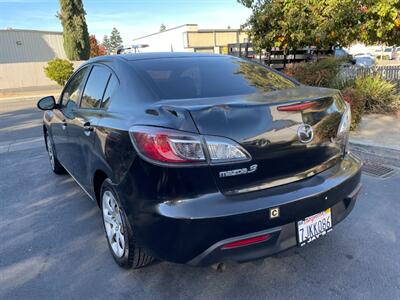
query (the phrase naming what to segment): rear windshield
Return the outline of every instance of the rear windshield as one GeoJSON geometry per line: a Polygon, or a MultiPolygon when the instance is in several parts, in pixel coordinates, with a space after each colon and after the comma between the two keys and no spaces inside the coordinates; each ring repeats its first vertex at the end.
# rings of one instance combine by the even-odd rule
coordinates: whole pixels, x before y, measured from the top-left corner
{"type": "Polygon", "coordinates": [[[294,82],[275,72],[263,66],[240,59],[231,57],[192,57],[188,58],[175,58],[143,60],[131,61],[131,63],[140,76],[155,93],[161,99],[183,99],[198,98],[217,97],[269,92],[283,89],[292,88],[296,86],[294,82]]]}

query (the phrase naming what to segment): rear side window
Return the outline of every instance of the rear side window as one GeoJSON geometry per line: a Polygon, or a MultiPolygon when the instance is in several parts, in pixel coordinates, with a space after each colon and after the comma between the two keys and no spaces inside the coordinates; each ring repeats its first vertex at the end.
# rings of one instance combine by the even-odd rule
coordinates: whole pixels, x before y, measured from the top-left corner
{"type": "Polygon", "coordinates": [[[99,108],[109,79],[112,73],[107,69],[103,67],[95,65],[91,71],[84,90],[81,102],[81,108],[87,108],[91,109],[95,108],[99,108]]]}
{"type": "Polygon", "coordinates": [[[108,105],[110,101],[112,95],[116,89],[119,83],[117,77],[116,79],[115,75],[111,75],[110,79],[109,80],[104,94],[102,103],[101,104],[101,108],[106,108],[108,105]]]}
{"type": "Polygon", "coordinates": [[[177,58],[155,59],[131,61],[131,63],[141,77],[156,94],[161,99],[184,99],[227,96],[257,93],[264,93],[289,88],[294,88],[296,84],[282,75],[260,65],[240,59],[228,57],[191,57],[189,58],[177,58]]]}

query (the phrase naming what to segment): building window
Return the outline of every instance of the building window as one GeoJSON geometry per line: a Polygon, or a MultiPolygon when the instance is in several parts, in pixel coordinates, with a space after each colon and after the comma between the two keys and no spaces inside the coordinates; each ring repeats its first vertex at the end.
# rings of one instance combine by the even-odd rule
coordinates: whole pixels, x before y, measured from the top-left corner
{"type": "Polygon", "coordinates": [[[194,52],[201,53],[214,53],[214,48],[194,48],[194,52]]]}

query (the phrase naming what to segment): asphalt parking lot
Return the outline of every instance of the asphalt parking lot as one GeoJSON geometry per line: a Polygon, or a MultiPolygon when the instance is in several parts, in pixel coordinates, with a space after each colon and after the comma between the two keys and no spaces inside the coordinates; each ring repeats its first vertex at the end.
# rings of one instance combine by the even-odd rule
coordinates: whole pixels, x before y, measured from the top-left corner
{"type": "Polygon", "coordinates": [[[158,262],[144,269],[127,271],[119,268],[114,262],[109,252],[103,232],[100,213],[96,206],[69,176],[57,176],[51,172],[44,145],[41,140],[41,113],[36,110],[33,101],[0,101],[0,299],[82,299],[86,298],[107,299],[161,299],[220,299],[289,298],[326,299],[400,299],[400,171],[389,178],[380,179],[366,175],[362,177],[363,187],[354,211],[329,234],[305,247],[292,249],[281,254],[259,261],[241,264],[228,263],[225,271],[219,272],[209,267],[199,268],[162,262],[158,262]]]}

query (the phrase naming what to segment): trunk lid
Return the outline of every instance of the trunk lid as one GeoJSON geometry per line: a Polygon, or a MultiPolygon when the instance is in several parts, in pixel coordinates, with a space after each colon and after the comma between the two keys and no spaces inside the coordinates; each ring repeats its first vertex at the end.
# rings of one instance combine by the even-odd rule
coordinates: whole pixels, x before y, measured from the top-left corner
{"type": "Polygon", "coordinates": [[[226,194],[233,194],[254,191],[292,182],[306,178],[324,170],[334,165],[344,152],[335,139],[345,105],[340,95],[336,90],[316,88],[302,86],[295,89],[289,89],[277,91],[266,94],[258,94],[213,98],[196,99],[192,101],[174,100],[161,101],[157,104],[164,106],[184,108],[189,111],[200,134],[227,137],[237,142],[250,153],[252,160],[244,163],[231,163],[211,166],[212,171],[219,189],[226,194]],[[231,172],[239,169],[243,171],[231,172]]]}

